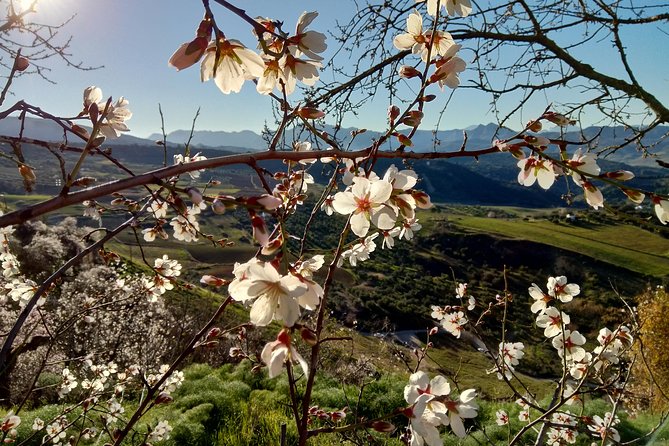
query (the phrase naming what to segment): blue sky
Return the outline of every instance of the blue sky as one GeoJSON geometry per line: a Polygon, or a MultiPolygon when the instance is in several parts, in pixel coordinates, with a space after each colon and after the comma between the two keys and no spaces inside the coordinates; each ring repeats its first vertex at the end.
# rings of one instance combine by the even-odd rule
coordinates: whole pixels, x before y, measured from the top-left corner
{"type": "MultiPolygon", "coordinates": [[[[196,128],[200,130],[216,130],[237,131],[245,129],[259,131],[265,122],[272,124],[270,99],[256,94],[253,84],[247,83],[240,94],[223,95],[212,82],[200,83],[198,66],[179,72],[166,65],[170,55],[181,43],[191,40],[202,15],[201,1],[131,0],[39,0],[36,20],[44,22],[52,22],[77,14],[66,30],[74,36],[71,49],[74,58],[92,66],[105,65],[100,70],[78,71],[53,64],[54,70],[49,76],[58,84],[52,85],[32,75],[18,79],[13,86],[14,99],[24,99],[54,114],[65,116],[75,115],[80,110],[82,90],[93,84],[115,98],[122,95],[129,99],[133,117],[129,123],[133,135],[144,137],[160,131],[159,102],[164,110],[167,131],[189,128],[196,110],[202,107],[196,128]]],[[[332,29],[337,19],[345,20],[354,9],[353,1],[246,0],[241,3],[251,16],[262,15],[284,20],[286,29],[292,29],[299,15],[305,10],[317,10],[321,14],[310,27],[323,32],[332,29]]],[[[651,28],[643,34],[630,34],[629,46],[635,48],[631,53],[632,62],[648,68],[640,72],[641,80],[647,83],[651,91],[669,101],[668,65],[665,48],[669,37],[651,28]]],[[[441,129],[464,128],[471,125],[494,121],[494,117],[488,113],[489,96],[475,91],[461,89],[455,92],[451,105],[442,120],[441,129]]],[[[219,24],[229,37],[237,38],[254,47],[254,42],[247,26],[212,2],[219,24]]],[[[378,129],[384,128],[387,99],[382,95],[375,105],[344,125],[378,129]]],[[[540,96],[525,115],[517,118],[511,125],[519,126],[535,113],[539,113],[553,98],[540,96]]],[[[582,54],[596,66],[607,67],[608,59],[603,54],[582,54]]],[[[433,116],[424,128],[429,129],[441,107],[432,103],[433,116]]],[[[326,58],[332,54],[334,43],[330,42],[326,58]]],[[[462,55],[466,61],[472,55],[463,50],[462,55]]],[[[465,73],[462,78],[465,83],[473,73],[465,73]]],[[[444,101],[450,92],[440,94],[444,101]]]]}

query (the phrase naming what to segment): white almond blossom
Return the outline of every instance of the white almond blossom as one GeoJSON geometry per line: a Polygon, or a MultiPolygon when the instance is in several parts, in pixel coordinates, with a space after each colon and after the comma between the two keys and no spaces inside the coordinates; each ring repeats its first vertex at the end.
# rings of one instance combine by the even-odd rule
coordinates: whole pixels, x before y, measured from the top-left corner
{"type": "Polygon", "coordinates": [[[545,311],[549,302],[553,300],[552,296],[543,292],[539,286],[533,283],[531,287],[529,287],[528,291],[530,295],[534,300],[534,302],[531,307],[531,313],[543,312],[545,311]]]}
{"type": "MultiPolygon", "coordinates": [[[[430,395],[437,397],[448,396],[451,391],[450,385],[443,376],[437,375],[430,379],[426,372],[419,371],[410,375],[409,384],[404,387],[404,397],[408,404],[414,404],[421,395],[430,395]]],[[[446,408],[444,404],[433,399],[428,402],[428,410],[437,411],[445,412],[446,408]]]]}
{"type": "MultiPolygon", "coordinates": [[[[457,15],[462,17],[466,17],[471,13],[472,9],[470,0],[427,0],[427,13],[432,16],[436,16],[438,9],[446,8],[448,16],[453,16],[457,15]]],[[[417,3],[424,3],[426,0],[416,0],[417,3]]]]}
{"type": "Polygon", "coordinates": [[[291,52],[298,57],[304,54],[307,58],[319,61],[324,58],[319,54],[327,50],[326,36],[319,32],[306,29],[318,15],[318,12],[308,12],[304,11],[300,16],[297,23],[295,34],[289,37],[287,43],[291,52]]]}
{"type": "Polygon", "coordinates": [[[334,196],[330,195],[328,195],[324,200],[320,207],[321,211],[325,212],[327,216],[332,216],[335,211],[333,206],[334,196]]]}
{"type": "Polygon", "coordinates": [[[574,361],[581,361],[586,355],[586,351],[580,346],[586,343],[586,338],[577,331],[572,331],[566,328],[563,333],[557,336],[552,339],[552,345],[557,349],[559,356],[574,361]]]}
{"type": "Polygon", "coordinates": [[[428,53],[430,53],[430,60],[434,59],[438,56],[444,56],[449,53],[450,48],[456,44],[449,33],[440,30],[435,31],[429,30],[424,33],[422,16],[417,11],[413,11],[407,19],[407,33],[400,34],[394,38],[393,43],[396,48],[400,50],[404,50],[411,49],[413,54],[419,54],[424,63],[428,61],[428,53]]]}
{"type": "Polygon", "coordinates": [[[509,424],[509,417],[506,411],[505,411],[501,409],[496,411],[495,418],[496,424],[500,426],[507,425],[509,424]]]}
{"type": "MultiPolygon", "coordinates": [[[[175,165],[180,164],[185,164],[198,161],[206,160],[207,158],[198,152],[194,156],[187,155],[175,154],[173,157],[175,165]]],[[[199,178],[200,174],[204,169],[189,171],[188,173],[191,178],[195,179],[199,178]]],[[[160,217],[156,214],[156,218],[164,218],[164,215],[160,217]]]]}
{"type": "Polygon", "coordinates": [[[265,70],[265,64],[262,58],[255,52],[247,48],[240,42],[236,40],[219,39],[218,44],[218,50],[216,44],[212,43],[206,51],[201,63],[201,81],[204,82],[213,78],[218,88],[225,94],[233,92],[237,93],[241,91],[242,86],[247,79],[260,78],[263,74],[265,70]],[[218,62],[216,52],[218,51],[218,62]],[[214,66],[217,60],[218,64],[214,66]]]}
{"type": "Polygon", "coordinates": [[[384,174],[383,179],[392,185],[392,189],[391,197],[389,201],[405,219],[410,219],[415,217],[416,202],[413,196],[410,192],[416,184],[418,180],[418,176],[414,170],[408,169],[400,171],[392,164],[384,174]]]}
{"type": "Polygon", "coordinates": [[[613,416],[610,412],[607,412],[603,418],[598,415],[594,415],[592,418],[592,422],[588,424],[588,429],[599,437],[608,444],[620,442],[620,433],[613,427],[620,422],[618,418],[613,416]]]}
{"type": "Polygon", "coordinates": [[[414,232],[422,229],[422,224],[418,223],[418,219],[412,218],[413,219],[403,220],[399,236],[399,239],[411,240],[414,236],[414,232]]]}
{"type": "Polygon", "coordinates": [[[187,242],[194,242],[198,240],[199,224],[196,219],[196,216],[192,213],[188,213],[185,215],[179,215],[173,218],[170,223],[174,230],[173,238],[187,242]]]}
{"type": "Polygon", "coordinates": [[[149,436],[148,440],[152,442],[164,441],[170,438],[170,434],[173,428],[170,425],[168,421],[162,419],[151,432],[149,436]]]}
{"type": "Polygon", "coordinates": [[[422,446],[426,444],[429,446],[442,446],[443,442],[440,437],[437,427],[442,422],[439,418],[435,416],[433,412],[427,410],[427,404],[433,397],[429,395],[420,395],[414,404],[404,412],[409,417],[410,423],[409,427],[411,435],[410,446],[422,446]]]}
{"type": "Polygon", "coordinates": [[[580,293],[580,289],[579,285],[571,283],[567,283],[567,278],[564,276],[560,276],[556,277],[549,277],[547,283],[547,289],[550,296],[559,300],[564,303],[572,301],[572,299],[580,293]]]}
{"type": "Polygon", "coordinates": [[[668,200],[653,196],[652,201],[654,206],[654,210],[660,222],[664,225],[669,224],[669,202],[668,200]]]}
{"type": "MultiPolygon", "coordinates": [[[[596,162],[597,158],[596,154],[587,153],[583,154],[581,149],[579,148],[574,154],[571,159],[565,163],[570,167],[576,169],[583,173],[595,176],[600,175],[601,169],[596,162]]],[[[571,174],[575,183],[580,185],[579,182],[582,178],[582,175],[577,172],[572,171],[571,174]]]]}
{"type": "Polygon", "coordinates": [[[228,290],[233,299],[244,302],[248,300],[254,300],[250,313],[250,319],[253,324],[260,326],[268,325],[273,319],[280,320],[287,326],[293,326],[300,315],[298,298],[306,292],[307,287],[295,275],[282,275],[269,263],[251,263],[245,273],[245,278],[241,280],[235,279],[229,286],[228,290]]]}
{"type": "Polygon", "coordinates": [[[355,177],[349,191],[339,192],[334,196],[333,207],[339,213],[345,215],[351,214],[350,223],[352,231],[359,237],[364,237],[369,232],[370,222],[380,229],[392,229],[397,219],[397,212],[385,202],[390,198],[393,187],[387,180],[372,180],[362,177],[355,177]]]}
{"type": "Polygon", "coordinates": [[[464,328],[468,321],[463,312],[462,311],[458,311],[447,314],[441,321],[441,326],[447,331],[457,338],[460,338],[462,332],[464,328]]]}
{"type": "Polygon", "coordinates": [[[291,338],[289,334],[286,330],[281,330],[278,335],[276,340],[265,345],[261,353],[261,360],[267,365],[270,379],[277,376],[281,373],[283,366],[287,361],[296,362],[300,365],[305,375],[308,375],[308,367],[307,363],[304,359],[294,347],[291,342],[291,338]]]}
{"type": "MultiPolygon", "coordinates": [[[[159,199],[155,199],[150,202],[149,209],[150,211],[156,219],[166,218],[167,214],[168,204],[164,201],[159,199]]],[[[175,155],[174,159],[176,165],[180,162],[189,162],[191,158],[185,158],[181,155],[175,155]],[[184,160],[188,159],[188,161],[184,160]]]]}
{"type": "Polygon", "coordinates": [[[313,280],[313,273],[319,270],[324,264],[324,255],[316,255],[311,258],[298,262],[295,266],[295,270],[299,278],[306,287],[306,291],[302,295],[298,297],[298,304],[302,307],[309,310],[315,310],[324,294],[323,288],[318,283],[313,280]]]}
{"type": "Polygon", "coordinates": [[[529,157],[518,161],[517,166],[521,169],[518,176],[518,183],[525,186],[532,186],[536,181],[543,189],[547,190],[553,185],[556,175],[553,164],[551,161],[539,158],[532,155],[529,157]]]}
{"type": "Polygon", "coordinates": [[[460,394],[458,400],[447,402],[446,404],[448,411],[448,423],[443,423],[450,425],[451,430],[459,437],[463,439],[466,435],[466,432],[463,420],[467,418],[475,418],[477,415],[478,405],[474,400],[476,397],[476,393],[475,389],[467,389],[460,394]]]}
{"type": "Polygon", "coordinates": [[[391,249],[394,247],[395,242],[394,237],[397,237],[401,231],[399,227],[396,227],[388,231],[389,230],[385,230],[381,231],[383,236],[382,245],[382,249],[386,248],[391,249]]]}
{"type": "Polygon", "coordinates": [[[560,311],[554,307],[548,307],[537,317],[536,322],[537,326],[544,328],[544,336],[548,338],[552,338],[562,333],[562,328],[570,323],[570,317],[565,313],[560,311]]]}
{"type": "Polygon", "coordinates": [[[524,344],[521,342],[510,343],[512,342],[499,343],[499,349],[498,354],[501,359],[501,364],[498,363],[497,370],[498,379],[503,379],[503,375],[508,380],[512,379],[512,373],[515,369],[515,366],[519,364],[519,360],[523,358],[524,354],[524,344]]]}
{"type": "Polygon", "coordinates": [[[441,58],[436,61],[436,70],[430,78],[430,82],[438,82],[439,87],[443,90],[445,86],[454,89],[458,87],[460,83],[459,74],[466,69],[466,62],[455,54],[461,49],[461,45],[453,44],[449,49],[441,58]]]}
{"type": "Polygon", "coordinates": [[[374,241],[380,233],[376,232],[365,238],[362,242],[355,245],[349,249],[343,252],[338,260],[338,266],[342,266],[344,260],[348,260],[351,266],[356,266],[358,262],[362,262],[368,260],[370,256],[370,253],[374,252],[376,248],[376,244],[374,241]]]}

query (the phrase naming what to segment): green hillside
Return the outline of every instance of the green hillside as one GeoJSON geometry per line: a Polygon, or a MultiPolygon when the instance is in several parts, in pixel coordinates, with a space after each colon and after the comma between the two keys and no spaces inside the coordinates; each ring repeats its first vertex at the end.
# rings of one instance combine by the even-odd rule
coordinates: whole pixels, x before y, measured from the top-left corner
{"type": "Polygon", "coordinates": [[[665,277],[669,274],[669,239],[634,226],[618,223],[557,223],[544,219],[525,219],[517,217],[507,218],[495,218],[455,215],[450,218],[451,222],[463,229],[481,233],[497,234],[516,239],[527,240],[552,246],[581,254],[646,275],[665,277]]]}

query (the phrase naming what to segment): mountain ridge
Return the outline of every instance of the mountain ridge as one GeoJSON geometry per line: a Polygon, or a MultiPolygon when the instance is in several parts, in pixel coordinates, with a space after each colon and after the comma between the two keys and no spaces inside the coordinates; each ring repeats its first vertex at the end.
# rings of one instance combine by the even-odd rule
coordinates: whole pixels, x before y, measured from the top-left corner
{"type": "MultiPolygon", "coordinates": [[[[417,152],[429,152],[435,150],[458,151],[465,141],[469,147],[479,148],[491,146],[495,139],[508,138],[516,134],[514,130],[488,123],[461,129],[440,130],[435,132],[430,130],[418,130],[412,139],[413,145],[411,149],[417,152]]],[[[268,146],[263,136],[250,130],[234,131],[196,130],[192,132],[191,147],[197,149],[202,148],[241,152],[264,150],[268,146]]],[[[583,141],[583,146],[592,150],[604,149],[634,138],[632,130],[620,126],[612,127],[591,127],[580,130],[569,128],[561,134],[558,126],[539,133],[549,138],[560,138],[576,142],[583,141]]],[[[382,132],[367,130],[351,138],[351,132],[361,130],[351,127],[338,129],[327,125],[322,129],[341,142],[342,146],[357,150],[368,147],[382,136],[382,132]]],[[[56,123],[35,118],[26,118],[23,132],[24,136],[42,140],[60,142],[64,139],[64,130],[56,123]]],[[[650,153],[665,161],[669,161],[669,126],[659,126],[649,131],[642,139],[641,143],[651,148],[650,153]]],[[[645,156],[634,143],[607,155],[608,159],[636,166],[656,166],[654,158],[645,156]]],[[[163,141],[163,134],[153,133],[147,139],[125,134],[119,138],[107,140],[105,144],[110,146],[129,145],[156,145],[156,141],[163,141]]],[[[0,121],[0,135],[18,136],[22,126],[19,119],[11,117],[0,121]]],[[[191,130],[176,130],[166,134],[168,143],[185,145],[191,135],[191,130]]],[[[295,134],[295,140],[306,139],[307,135],[295,134]]],[[[83,141],[74,141],[74,144],[83,144],[83,141]]]]}

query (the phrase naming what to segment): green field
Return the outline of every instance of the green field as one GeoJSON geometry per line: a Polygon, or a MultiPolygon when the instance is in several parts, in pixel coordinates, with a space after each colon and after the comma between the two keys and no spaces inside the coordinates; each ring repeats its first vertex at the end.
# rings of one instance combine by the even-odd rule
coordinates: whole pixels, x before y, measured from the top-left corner
{"type": "Polygon", "coordinates": [[[640,273],[660,277],[669,276],[669,240],[657,234],[630,225],[620,224],[589,224],[574,225],[551,222],[547,220],[525,220],[518,218],[507,219],[452,215],[448,220],[467,231],[496,234],[508,237],[541,243],[593,257],[593,258],[640,273]]]}

